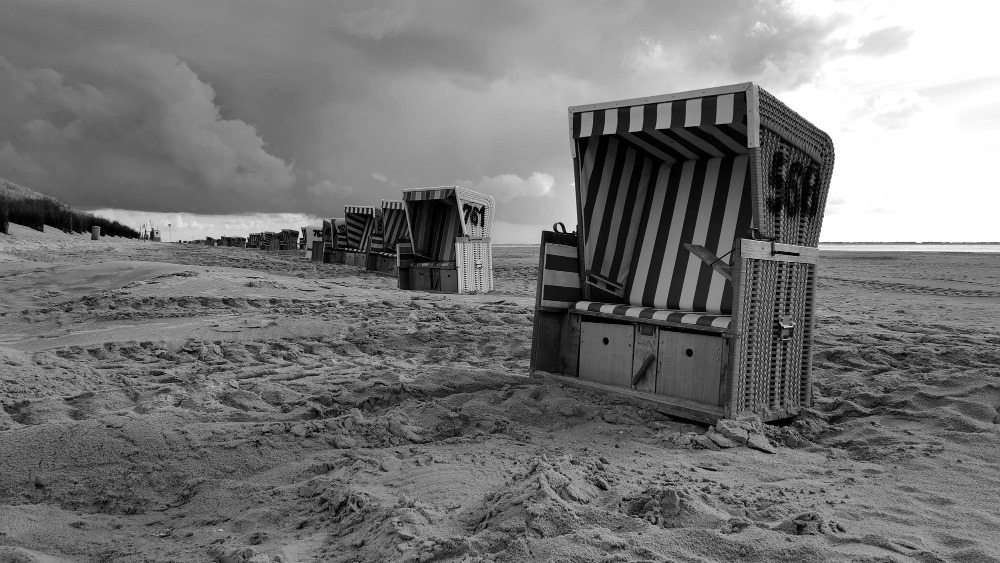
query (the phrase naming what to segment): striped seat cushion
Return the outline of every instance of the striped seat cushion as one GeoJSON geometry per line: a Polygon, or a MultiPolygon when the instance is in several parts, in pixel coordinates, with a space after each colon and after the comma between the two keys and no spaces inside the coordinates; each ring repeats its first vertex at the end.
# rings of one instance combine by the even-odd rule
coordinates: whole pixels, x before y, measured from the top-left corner
{"type": "Polygon", "coordinates": [[[411,267],[441,268],[444,269],[453,269],[457,268],[457,262],[415,262],[411,264],[411,267]]]}
{"type": "Polygon", "coordinates": [[[689,311],[682,311],[618,304],[609,304],[586,301],[579,301],[572,307],[576,310],[602,313],[616,316],[631,320],[640,319],[658,320],[698,326],[709,326],[719,328],[728,329],[731,321],[731,316],[689,311]]]}

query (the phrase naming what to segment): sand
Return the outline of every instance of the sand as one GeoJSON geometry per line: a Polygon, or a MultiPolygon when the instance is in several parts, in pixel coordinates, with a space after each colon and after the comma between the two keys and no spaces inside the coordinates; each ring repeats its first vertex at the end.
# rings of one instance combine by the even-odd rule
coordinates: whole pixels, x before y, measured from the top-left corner
{"type": "Polygon", "coordinates": [[[298,254],[140,242],[13,229],[0,241],[0,562],[265,561],[1000,561],[1000,329],[1000,254],[823,253],[817,305],[815,407],[790,424],[766,426],[763,436],[775,453],[713,442],[707,428],[603,396],[527,378],[537,248],[496,248],[496,293],[464,296],[397,291],[391,278],[339,265],[310,263],[298,254]]]}

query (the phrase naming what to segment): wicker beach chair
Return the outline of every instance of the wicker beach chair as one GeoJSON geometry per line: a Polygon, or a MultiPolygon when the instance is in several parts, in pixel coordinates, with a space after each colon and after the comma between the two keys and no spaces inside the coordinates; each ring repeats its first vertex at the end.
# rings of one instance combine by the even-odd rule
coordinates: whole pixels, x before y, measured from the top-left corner
{"type": "Polygon", "coordinates": [[[580,233],[543,232],[532,349],[532,373],[567,383],[614,393],[653,403],[666,412],[707,422],[754,413],[767,421],[793,416],[811,403],[811,355],[817,246],[834,158],[831,138],[753,83],[569,108],[580,233]]]}
{"type": "Polygon", "coordinates": [[[381,211],[379,221],[381,226],[380,231],[373,238],[372,244],[369,255],[368,269],[385,273],[396,276],[398,267],[397,247],[400,242],[408,240],[408,226],[404,204],[403,200],[382,200],[381,211]]]}
{"type": "Polygon", "coordinates": [[[299,231],[296,229],[283,229],[278,233],[279,243],[279,250],[296,250],[298,246],[299,231]]]}
{"type": "Polygon", "coordinates": [[[464,188],[453,186],[411,189],[402,191],[409,235],[409,245],[397,244],[399,288],[460,293],[493,291],[493,278],[491,237],[495,211],[495,203],[493,197],[464,188]]]}
{"type": "Polygon", "coordinates": [[[322,261],[323,224],[317,225],[310,225],[302,228],[303,236],[302,238],[305,258],[312,261],[322,261]],[[320,243],[319,252],[314,252],[315,243],[320,243]]]}
{"type": "Polygon", "coordinates": [[[280,234],[273,232],[262,232],[261,247],[262,250],[277,251],[280,249],[280,234]]]}
{"type": "Polygon", "coordinates": [[[363,268],[367,267],[368,254],[375,228],[375,208],[371,206],[345,206],[346,236],[342,247],[345,264],[363,268]]]}

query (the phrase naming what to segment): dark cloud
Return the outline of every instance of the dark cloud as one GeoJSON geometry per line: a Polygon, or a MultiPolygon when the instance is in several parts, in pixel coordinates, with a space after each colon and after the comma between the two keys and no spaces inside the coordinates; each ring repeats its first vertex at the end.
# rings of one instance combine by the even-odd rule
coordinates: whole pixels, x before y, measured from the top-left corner
{"type": "Polygon", "coordinates": [[[837,46],[830,37],[846,19],[805,17],[783,2],[581,2],[347,1],[266,2],[258,0],[194,1],[93,0],[89,1],[6,0],[0,25],[0,145],[0,174],[83,207],[211,213],[298,212],[333,215],[345,205],[399,197],[400,188],[460,183],[492,192],[502,202],[501,219],[513,223],[543,223],[572,215],[572,174],[566,123],[566,106],[749,80],[779,91],[808,81],[837,46]]]}
{"type": "Polygon", "coordinates": [[[860,54],[877,57],[889,55],[904,50],[908,45],[914,31],[898,26],[891,26],[870,33],[860,38],[860,45],[856,51],[860,54]]]}

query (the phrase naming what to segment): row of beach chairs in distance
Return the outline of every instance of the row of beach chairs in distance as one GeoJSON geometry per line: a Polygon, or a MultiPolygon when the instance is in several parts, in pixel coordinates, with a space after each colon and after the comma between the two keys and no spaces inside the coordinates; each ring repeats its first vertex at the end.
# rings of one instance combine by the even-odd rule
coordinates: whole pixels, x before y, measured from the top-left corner
{"type": "Polygon", "coordinates": [[[396,276],[398,288],[455,293],[489,292],[494,288],[491,238],[496,209],[494,198],[459,186],[404,189],[401,200],[382,200],[380,207],[353,205],[345,206],[344,218],[324,220],[323,224],[303,228],[306,256],[314,261],[338,263],[396,276]]]}
{"type": "MultiPolygon", "coordinates": [[[[567,233],[565,228],[542,232],[532,338],[531,375],[651,404],[658,411],[707,422],[753,414],[766,421],[792,417],[811,404],[813,319],[819,235],[835,159],[830,137],[753,83],[568,108],[576,191],[576,231],[567,233]]],[[[404,190],[400,201],[383,200],[380,206],[345,206],[344,216],[301,230],[304,252],[314,261],[333,262],[395,275],[401,289],[467,293],[494,289],[491,238],[495,212],[494,198],[456,186],[404,190]]],[[[246,246],[278,249],[291,244],[277,233],[252,234],[246,246]]]]}

